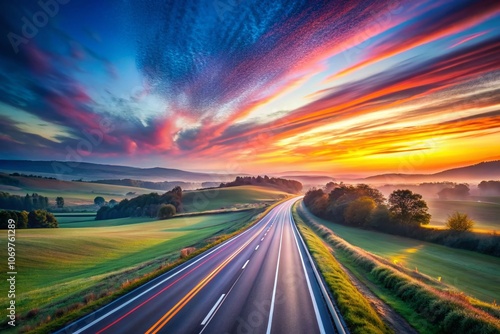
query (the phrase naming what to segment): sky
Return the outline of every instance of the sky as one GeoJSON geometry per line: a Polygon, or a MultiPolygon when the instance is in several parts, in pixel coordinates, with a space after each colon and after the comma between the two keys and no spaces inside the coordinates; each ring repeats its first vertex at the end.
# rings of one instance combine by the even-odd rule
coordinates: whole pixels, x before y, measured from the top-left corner
{"type": "Polygon", "coordinates": [[[265,173],[288,171],[366,175],[384,172],[427,173],[500,158],[500,2],[488,0],[374,1],[262,1],[238,0],[142,1],[24,0],[1,3],[0,17],[0,151],[2,159],[59,160],[77,163],[81,161],[147,167],[157,166],[198,171],[265,173]]]}

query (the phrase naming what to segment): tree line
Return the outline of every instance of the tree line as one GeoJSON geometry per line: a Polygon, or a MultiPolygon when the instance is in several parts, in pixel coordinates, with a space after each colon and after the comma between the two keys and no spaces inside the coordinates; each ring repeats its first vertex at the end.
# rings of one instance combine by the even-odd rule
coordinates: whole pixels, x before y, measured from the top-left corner
{"type": "Polygon", "coordinates": [[[304,202],[311,212],[318,216],[339,223],[359,227],[369,227],[380,229],[385,225],[390,224],[402,228],[410,228],[430,223],[430,216],[427,205],[420,194],[416,194],[409,190],[395,190],[389,197],[388,205],[386,205],[386,199],[380,191],[365,184],[359,184],[355,186],[342,184],[336,185],[328,184],[326,189],[313,189],[307,192],[304,198],[304,202]],[[330,190],[328,193],[324,190],[330,190]]]}
{"type": "Polygon", "coordinates": [[[299,193],[302,189],[302,184],[297,181],[280,178],[268,177],[266,174],[264,177],[260,176],[255,177],[253,176],[246,176],[244,177],[238,176],[234,181],[220,184],[219,188],[247,185],[271,186],[289,193],[299,193]]]}
{"type": "Polygon", "coordinates": [[[26,196],[13,195],[5,192],[0,192],[0,208],[11,210],[24,210],[28,211],[40,209],[47,209],[49,206],[49,201],[48,197],[43,196],[33,193],[32,195],[26,194],[26,196]]]}
{"type": "Polygon", "coordinates": [[[421,195],[408,189],[395,189],[386,200],[380,191],[364,184],[354,185],[349,185],[329,183],[324,189],[312,189],[306,193],[303,202],[310,211],[317,216],[337,223],[360,228],[372,229],[387,233],[395,234],[440,244],[447,246],[475,251],[500,257],[500,236],[495,234],[489,235],[468,232],[473,227],[474,223],[465,213],[455,212],[450,215],[446,224],[447,230],[441,230],[429,228],[424,228],[420,226],[429,224],[431,216],[428,212],[428,207],[421,195]]]}
{"type": "Polygon", "coordinates": [[[478,185],[478,189],[479,189],[482,195],[489,196],[500,196],[500,181],[495,181],[492,180],[488,181],[483,181],[478,185]]]}
{"type": "Polygon", "coordinates": [[[0,210],[0,229],[7,229],[9,218],[15,221],[17,229],[34,228],[55,228],[59,227],[57,220],[53,214],[44,210],[33,210],[29,212],[25,211],[5,210],[0,210]]]}
{"type": "Polygon", "coordinates": [[[103,203],[96,216],[96,220],[122,218],[136,216],[158,217],[158,216],[166,218],[171,216],[178,212],[182,211],[182,191],[181,187],[176,187],[173,189],[163,194],[153,193],[141,195],[131,199],[125,199],[114,205],[106,205],[103,203]],[[171,205],[166,207],[165,205],[171,205]]]}

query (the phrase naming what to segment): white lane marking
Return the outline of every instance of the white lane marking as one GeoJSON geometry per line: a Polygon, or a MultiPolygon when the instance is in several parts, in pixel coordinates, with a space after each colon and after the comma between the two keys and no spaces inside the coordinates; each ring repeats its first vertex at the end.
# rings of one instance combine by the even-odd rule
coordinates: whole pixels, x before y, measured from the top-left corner
{"type": "Polygon", "coordinates": [[[255,249],[255,251],[258,250],[258,249],[260,245],[257,245],[255,249]]]}
{"type": "Polygon", "coordinates": [[[261,238],[261,241],[265,240],[264,239],[264,238],[265,237],[261,238]]]}
{"type": "Polygon", "coordinates": [[[243,264],[242,270],[245,269],[245,268],[249,262],[249,260],[247,260],[244,265],[243,264]]]}
{"type": "Polygon", "coordinates": [[[277,265],[276,270],[274,286],[272,296],[271,305],[267,329],[266,334],[270,334],[271,330],[273,314],[274,310],[275,299],[278,280],[278,276],[280,260],[282,244],[283,231],[282,227],[280,238],[279,248],[277,265]]]}
{"type": "MultiPolygon", "coordinates": [[[[220,245],[190,264],[174,273],[141,293],[116,307],[108,312],[97,319],[89,323],[80,329],[71,333],[75,334],[79,334],[84,331],[111,315],[123,308],[144,295],[148,293],[159,286],[192,266],[206,257],[217,251],[219,249],[231,243],[252,230],[258,226],[266,219],[268,221],[276,216],[281,210],[277,206],[267,215],[264,218],[249,229],[220,245]],[[269,216],[268,220],[266,218],[269,216]]],[[[79,322],[78,321],[64,328],[56,333],[63,333],[64,331],[69,329],[79,322]]],[[[126,295],[122,297],[107,305],[109,306],[113,304],[126,297],[126,295]]],[[[80,320],[81,321],[95,313],[95,312],[85,317],[80,320]]],[[[153,281],[145,284],[151,284],[153,281]]]]}
{"type": "MultiPolygon", "coordinates": [[[[302,253],[300,249],[296,234],[295,235],[295,230],[292,225],[291,227],[292,233],[294,237],[297,247],[299,254],[307,283],[308,289],[312,300],[313,306],[320,331],[321,334],[325,333],[325,329],[318,309],[316,299],[312,290],[311,284],[307,272],[304,260],[303,259],[302,253]]],[[[289,223],[293,225],[291,213],[290,211],[289,218],[289,223]]]]}
{"type": "Polygon", "coordinates": [[[222,300],[224,298],[225,294],[222,294],[218,300],[214,305],[202,322],[201,325],[204,326],[208,321],[218,306],[222,300]]]}

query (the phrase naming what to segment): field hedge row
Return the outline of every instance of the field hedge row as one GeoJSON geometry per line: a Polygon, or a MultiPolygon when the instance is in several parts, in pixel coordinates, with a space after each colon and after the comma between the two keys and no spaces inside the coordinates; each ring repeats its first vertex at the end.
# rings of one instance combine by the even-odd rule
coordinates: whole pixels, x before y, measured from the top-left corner
{"type": "Polygon", "coordinates": [[[439,329],[440,333],[466,334],[473,333],[491,334],[500,332],[500,321],[490,314],[471,305],[464,296],[448,292],[439,291],[381,262],[375,257],[359,248],[353,246],[337,236],[329,229],[306,218],[301,217],[312,229],[337,251],[341,252],[348,258],[353,261],[355,265],[375,279],[380,284],[389,290],[393,295],[406,303],[417,313],[439,329]]]}

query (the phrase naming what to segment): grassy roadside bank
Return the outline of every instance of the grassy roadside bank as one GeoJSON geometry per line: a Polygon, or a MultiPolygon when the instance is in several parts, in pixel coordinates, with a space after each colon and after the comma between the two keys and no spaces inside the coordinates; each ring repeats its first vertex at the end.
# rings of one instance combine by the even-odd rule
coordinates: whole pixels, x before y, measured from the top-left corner
{"type": "MultiPolygon", "coordinates": [[[[165,251],[160,257],[152,256],[149,261],[142,262],[138,265],[130,266],[122,270],[112,271],[105,275],[98,275],[92,280],[82,280],[83,287],[77,291],[73,288],[68,290],[68,295],[58,298],[53,298],[51,292],[54,288],[45,289],[44,294],[48,297],[47,302],[38,304],[44,306],[32,308],[18,315],[17,320],[18,326],[14,329],[2,326],[2,332],[11,333],[23,332],[38,333],[45,333],[52,332],[77,319],[95,310],[194,257],[251,227],[279,203],[275,203],[265,209],[261,208],[246,213],[246,218],[206,227],[208,235],[202,239],[191,239],[195,242],[189,243],[169,252],[165,251]],[[186,256],[178,256],[181,249],[188,246],[193,252],[186,256]]],[[[131,227],[135,224],[126,224],[114,228],[131,227]]],[[[201,225],[192,225],[197,226],[194,230],[199,232],[201,225]]],[[[180,223],[186,224],[184,216],[177,219],[183,219],[180,223]]],[[[193,231],[193,227],[185,226],[184,227],[193,231]]],[[[148,251],[141,256],[148,256],[148,251]]],[[[210,217],[216,217],[213,213],[210,217]]],[[[155,222],[150,222],[145,225],[150,224],[155,222]]]]}
{"type": "Polygon", "coordinates": [[[474,305],[464,296],[458,293],[442,291],[435,286],[431,285],[432,280],[417,273],[410,275],[406,272],[386,263],[379,258],[350,244],[336,235],[329,229],[301,215],[300,219],[329,245],[333,248],[337,259],[358,275],[371,283],[377,288],[372,291],[397,311],[415,328],[422,333],[500,333],[500,322],[498,318],[498,308],[488,307],[486,303],[474,305]]]}
{"type": "Polygon", "coordinates": [[[298,216],[296,210],[296,205],[293,206],[293,216],[299,230],[310,252],[326,282],[327,287],[331,292],[348,327],[350,332],[354,334],[377,333],[393,333],[381,319],[365,297],[361,294],[351,282],[327,247],[322,241],[298,216]]]}

